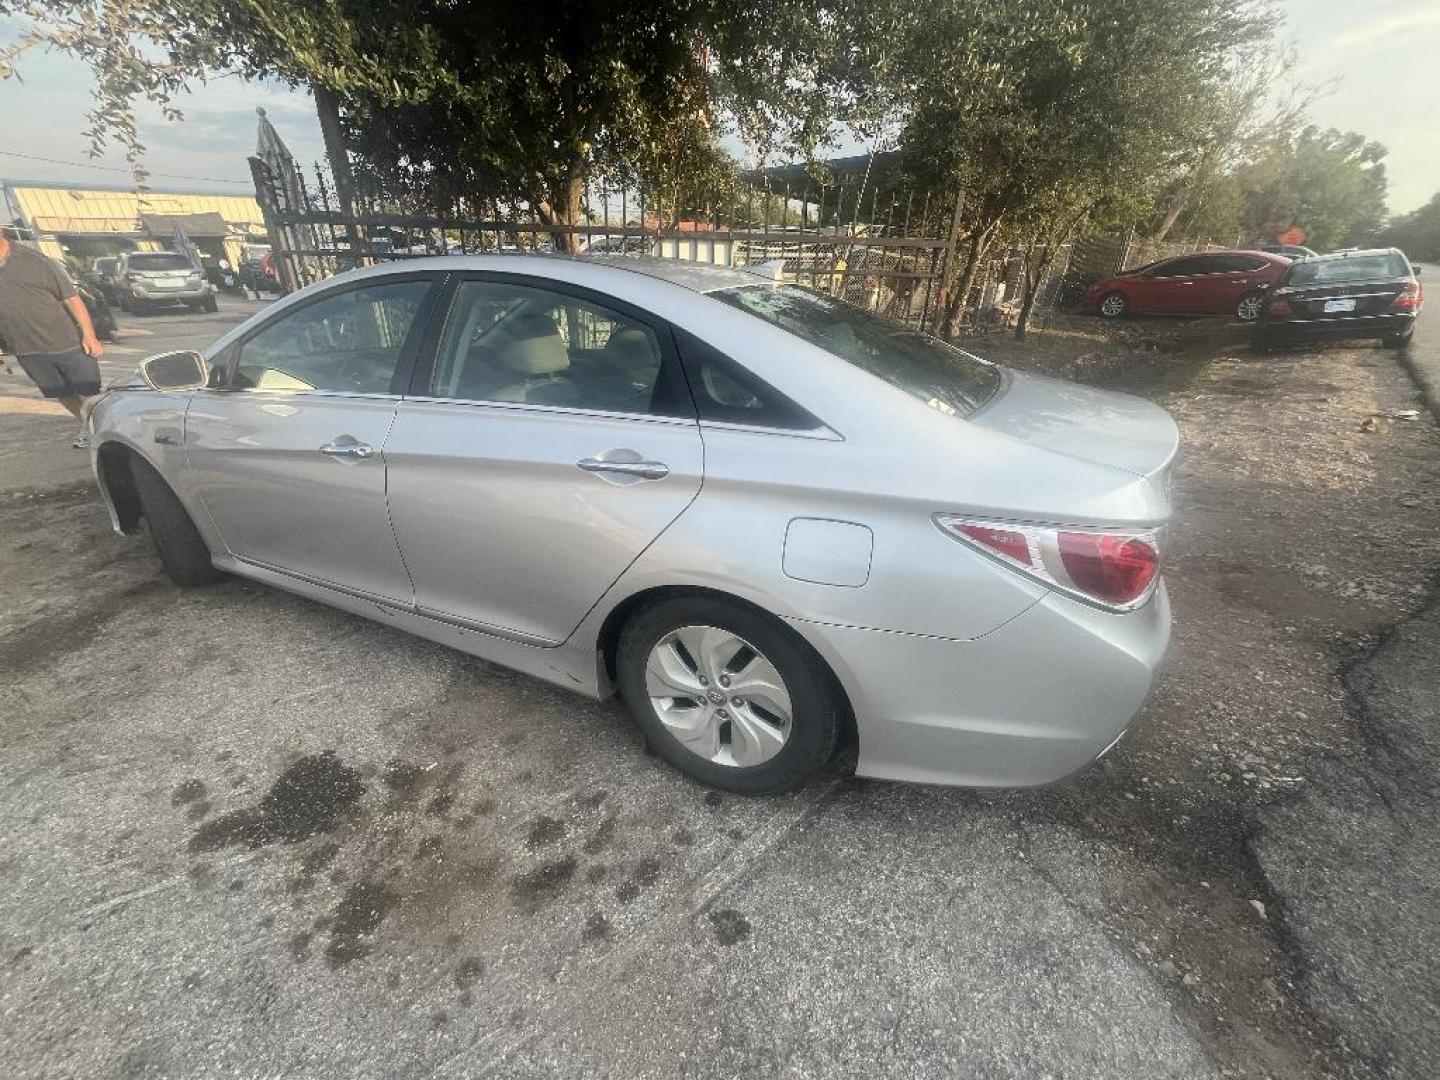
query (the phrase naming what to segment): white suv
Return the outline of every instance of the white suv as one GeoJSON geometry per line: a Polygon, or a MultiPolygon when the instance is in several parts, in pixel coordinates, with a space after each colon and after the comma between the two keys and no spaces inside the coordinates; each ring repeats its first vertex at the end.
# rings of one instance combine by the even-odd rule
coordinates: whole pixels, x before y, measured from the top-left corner
{"type": "Polygon", "coordinates": [[[116,297],[121,308],[128,312],[141,313],[163,304],[183,303],[195,310],[214,312],[218,310],[214,289],[204,279],[203,272],[182,254],[170,252],[129,252],[120,256],[114,272],[116,297]]]}

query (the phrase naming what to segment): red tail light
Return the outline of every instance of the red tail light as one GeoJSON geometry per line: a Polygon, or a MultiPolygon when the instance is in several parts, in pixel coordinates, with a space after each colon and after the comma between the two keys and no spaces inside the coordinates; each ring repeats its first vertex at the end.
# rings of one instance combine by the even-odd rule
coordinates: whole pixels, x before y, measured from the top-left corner
{"type": "Polygon", "coordinates": [[[990,522],[937,514],[936,521],[944,531],[1021,572],[1065,593],[1118,610],[1128,610],[1142,605],[1152,593],[1159,576],[1160,552],[1159,530],[1151,529],[1116,531],[1067,529],[1050,526],[990,522]]]}
{"type": "Polygon", "coordinates": [[[1390,310],[1413,311],[1419,310],[1423,302],[1423,293],[1419,282],[1412,282],[1405,285],[1401,293],[1390,305],[1390,310]]]}
{"type": "Polygon", "coordinates": [[[1293,314],[1293,309],[1287,300],[1278,297],[1271,300],[1268,306],[1268,314],[1272,316],[1288,316],[1293,314]]]}

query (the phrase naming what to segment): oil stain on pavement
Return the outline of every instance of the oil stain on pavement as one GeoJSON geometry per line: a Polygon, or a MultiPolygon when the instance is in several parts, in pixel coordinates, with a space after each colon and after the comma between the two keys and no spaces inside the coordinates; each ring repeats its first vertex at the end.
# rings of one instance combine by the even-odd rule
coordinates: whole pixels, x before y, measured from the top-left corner
{"type": "Polygon", "coordinates": [[[296,842],[317,834],[332,832],[343,817],[355,807],[366,791],[358,770],[341,763],[333,750],[301,758],[286,769],[256,806],[229,812],[200,826],[189,841],[189,850],[193,853],[211,852],[232,844],[245,844],[253,848],[280,841],[296,842]]]}

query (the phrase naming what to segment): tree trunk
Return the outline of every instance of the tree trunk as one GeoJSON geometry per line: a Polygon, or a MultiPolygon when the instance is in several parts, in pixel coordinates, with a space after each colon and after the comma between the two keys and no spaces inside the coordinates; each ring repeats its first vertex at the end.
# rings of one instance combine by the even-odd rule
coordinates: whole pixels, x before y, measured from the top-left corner
{"type": "Polygon", "coordinates": [[[944,325],[944,336],[955,336],[963,323],[970,292],[973,288],[980,263],[999,224],[998,220],[982,228],[977,224],[977,230],[973,235],[963,271],[947,310],[944,325]]]}
{"type": "Polygon", "coordinates": [[[955,257],[960,239],[965,198],[965,193],[963,188],[958,191],[948,234],[947,245],[942,251],[942,259],[937,277],[940,283],[936,294],[934,310],[936,316],[935,329],[937,334],[943,333],[944,323],[944,315],[948,310],[951,283],[954,273],[955,257]]]}

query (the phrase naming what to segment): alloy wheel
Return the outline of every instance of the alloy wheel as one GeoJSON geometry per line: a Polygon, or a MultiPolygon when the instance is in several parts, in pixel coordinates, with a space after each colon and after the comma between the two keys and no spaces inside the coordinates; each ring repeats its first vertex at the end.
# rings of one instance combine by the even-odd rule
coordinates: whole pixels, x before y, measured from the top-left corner
{"type": "Polygon", "coordinates": [[[646,690],[655,712],[668,731],[691,753],[714,763],[737,767],[754,767],[773,758],[785,746],[792,729],[791,697],[775,665],[749,642],[728,630],[707,626],[687,625],[666,633],[652,648],[645,667],[646,690]]]}
{"type": "Polygon", "coordinates": [[[1126,302],[1123,296],[1117,293],[1112,293],[1103,299],[1100,306],[1101,313],[1108,317],[1118,317],[1124,314],[1126,307],[1126,302]]]}
{"type": "Polygon", "coordinates": [[[1236,315],[1241,321],[1250,322],[1255,321],[1261,312],[1262,300],[1260,296],[1252,295],[1243,298],[1237,306],[1236,315]]]}

